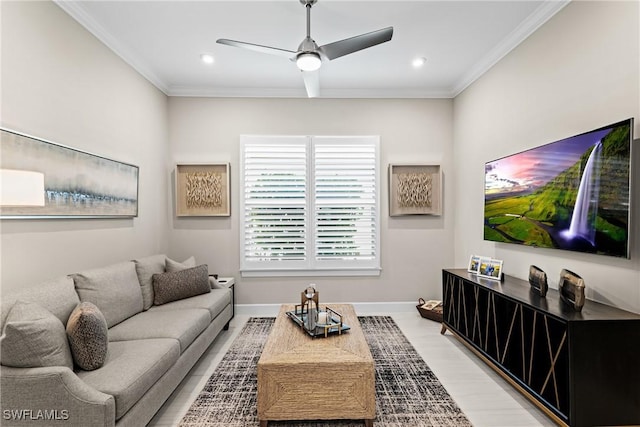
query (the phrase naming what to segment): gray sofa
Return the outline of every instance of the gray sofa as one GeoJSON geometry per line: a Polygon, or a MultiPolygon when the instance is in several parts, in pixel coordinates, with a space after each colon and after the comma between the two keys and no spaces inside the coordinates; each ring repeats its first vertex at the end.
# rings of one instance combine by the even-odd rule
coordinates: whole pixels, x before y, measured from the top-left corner
{"type": "MultiPolygon", "coordinates": [[[[155,306],[158,295],[154,295],[154,275],[162,275],[173,265],[172,271],[180,270],[164,255],[155,255],[136,260],[85,271],[47,282],[16,294],[3,295],[0,321],[4,338],[8,315],[18,300],[22,304],[35,303],[55,316],[69,330],[67,321],[81,301],[88,301],[94,304],[104,316],[108,333],[108,349],[102,366],[93,370],[81,370],[76,363],[70,366],[16,367],[16,363],[5,366],[5,354],[2,348],[2,365],[0,369],[0,424],[4,426],[142,426],[146,425],[220,332],[227,328],[232,315],[232,299],[230,290],[217,284],[206,275],[208,292],[155,306]]],[[[25,353],[27,359],[38,351],[25,353]]],[[[10,320],[15,324],[16,309],[10,320]]]]}

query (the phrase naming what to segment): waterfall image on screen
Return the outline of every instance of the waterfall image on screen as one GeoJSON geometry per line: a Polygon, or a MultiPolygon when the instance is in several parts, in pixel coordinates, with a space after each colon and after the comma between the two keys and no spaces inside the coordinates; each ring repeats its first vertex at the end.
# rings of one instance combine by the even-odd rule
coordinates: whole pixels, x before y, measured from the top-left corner
{"type": "Polygon", "coordinates": [[[629,120],[486,163],[485,168],[485,195],[484,234],[485,240],[578,251],[624,257],[629,257],[630,166],[633,120],[629,120]]]}

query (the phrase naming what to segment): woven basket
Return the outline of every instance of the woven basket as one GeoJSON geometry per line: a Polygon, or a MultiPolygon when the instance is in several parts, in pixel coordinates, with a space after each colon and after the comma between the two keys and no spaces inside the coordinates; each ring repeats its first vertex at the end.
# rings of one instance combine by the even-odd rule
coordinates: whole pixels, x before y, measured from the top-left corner
{"type": "Polygon", "coordinates": [[[425,318],[439,322],[443,322],[443,308],[441,303],[432,309],[427,309],[422,306],[427,302],[423,298],[419,298],[418,303],[416,307],[421,316],[421,317],[425,318]]]}

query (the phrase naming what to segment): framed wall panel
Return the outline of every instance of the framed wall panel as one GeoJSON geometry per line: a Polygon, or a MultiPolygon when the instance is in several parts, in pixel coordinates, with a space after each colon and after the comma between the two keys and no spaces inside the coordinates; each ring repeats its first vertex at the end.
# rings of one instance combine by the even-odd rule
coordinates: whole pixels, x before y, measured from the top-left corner
{"type": "Polygon", "coordinates": [[[229,163],[219,163],[217,164],[177,164],[175,173],[176,191],[176,216],[185,217],[230,216],[230,194],[229,163]]]}
{"type": "Polygon", "coordinates": [[[133,165],[117,161],[7,129],[0,129],[1,138],[0,153],[0,219],[83,218],[101,218],[136,217],[138,213],[138,190],[139,168],[133,165]]]}
{"type": "Polygon", "coordinates": [[[414,164],[389,164],[389,216],[414,215],[442,215],[442,174],[440,165],[414,164]]]}

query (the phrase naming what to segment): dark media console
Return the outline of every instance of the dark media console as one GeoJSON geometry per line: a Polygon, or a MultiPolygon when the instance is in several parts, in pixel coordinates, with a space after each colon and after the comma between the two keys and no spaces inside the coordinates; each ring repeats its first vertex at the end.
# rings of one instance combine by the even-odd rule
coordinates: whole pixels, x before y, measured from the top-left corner
{"type": "Polygon", "coordinates": [[[579,313],[564,304],[556,290],[549,289],[545,299],[532,291],[528,282],[508,276],[501,282],[484,279],[463,269],[443,270],[443,333],[449,330],[467,346],[555,421],[572,427],[614,425],[640,425],[640,315],[635,314],[592,301],[587,301],[579,313]]]}

